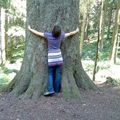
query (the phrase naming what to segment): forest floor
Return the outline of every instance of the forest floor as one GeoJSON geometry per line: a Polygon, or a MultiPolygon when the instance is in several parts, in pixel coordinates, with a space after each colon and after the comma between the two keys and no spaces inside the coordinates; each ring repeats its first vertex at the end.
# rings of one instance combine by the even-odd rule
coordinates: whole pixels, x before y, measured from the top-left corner
{"type": "Polygon", "coordinates": [[[120,88],[118,87],[104,86],[98,86],[100,87],[100,91],[91,91],[93,90],[85,91],[81,90],[81,100],[77,99],[67,99],[63,98],[61,94],[52,96],[53,97],[41,97],[40,99],[36,100],[24,100],[12,98],[6,94],[0,95],[0,120],[120,120],[120,88]]]}
{"type": "MultiPolygon", "coordinates": [[[[87,90],[80,90],[81,95],[81,99],[67,99],[63,98],[62,94],[55,95],[51,97],[46,97],[42,96],[40,99],[36,100],[24,100],[16,98],[13,98],[6,93],[0,93],[0,120],[120,120],[120,86],[114,86],[114,84],[106,84],[105,80],[107,77],[112,78],[116,75],[114,75],[115,73],[118,78],[119,74],[115,72],[120,71],[120,67],[116,66],[111,66],[113,71],[110,69],[106,71],[105,69],[97,75],[96,73],[96,78],[97,78],[95,83],[98,87],[100,89],[99,91],[87,90]],[[109,73],[113,73],[114,72],[114,74],[111,74],[111,77],[109,73]],[[115,70],[113,70],[114,67],[116,67],[115,70]]],[[[89,73],[87,70],[91,67],[87,66],[88,67],[83,68],[89,73]]],[[[83,66],[87,63],[84,60],[83,66]]],[[[11,74],[10,70],[8,71],[6,72],[11,74]]],[[[104,63],[103,62],[105,68],[105,61],[104,63]]],[[[14,68],[13,66],[12,69],[14,68]]]]}

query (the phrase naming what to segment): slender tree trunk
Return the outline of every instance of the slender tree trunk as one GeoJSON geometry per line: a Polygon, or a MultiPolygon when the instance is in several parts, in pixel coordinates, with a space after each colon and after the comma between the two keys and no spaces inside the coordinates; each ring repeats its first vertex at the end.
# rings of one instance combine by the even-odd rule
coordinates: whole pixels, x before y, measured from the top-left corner
{"type": "Polygon", "coordinates": [[[6,60],[8,57],[8,33],[7,35],[8,29],[8,14],[6,10],[5,23],[5,48],[6,56],[6,60]]]}
{"type": "Polygon", "coordinates": [[[111,2],[113,3],[111,3],[109,8],[110,8],[108,15],[108,25],[107,36],[107,40],[109,40],[110,36],[110,31],[112,20],[112,14],[113,8],[114,0],[111,2]]]}
{"type": "MultiPolygon", "coordinates": [[[[89,20],[89,13],[87,12],[86,22],[85,27],[85,38],[89,43],[90,41],[88,36],[88,32],[89,20]]],[[[89,10],[88,9],[88,11],[89,11],[89,10]]]]}
{"type": "Polygon", "coordinates": [[[99,28],[98,31],[98,39],[96,45],[97,43],[96,48],[96,55],[94,67],[93,74],[93,81],[97,80],[96,79],[95,77],[97,70],[97,63],[99,59],[99,41],[100,43],[99,36],[99,28]]]}
{"type": "Polygon", "coordinates": [[[87,19],[88,15],[86,12],[83,14],[83,20],[81,30],[80,43],[80,51],[82,55],[82,51],[84,43],[85,34],[85,30],[87,23],[87,21],[88,17],[87,19]]]}
{"type": "MultiPolygon", "coordinates": [[[[118,32],[118,34],[117,37],[118,35],[117,39],[116,52],[116,56],[115,54],[116,58],[119,57],[120,51],[120,34],[118,32]]],[[[115,58],[115,64],[117,62],[115,58]]]]}
{"type": "Polygon", "coordinates": [[[6,57],[5,52],[5,28],[4,30],[5,24],[5,10],[2,8],[0,8],[0,64],[4,64],[6,59],[6,58],[5,55],[6,57]]]}
{"type": "MultiPolygon", "coordinates": [[[[23,98],[37,98],[41,96],[46,88],[47,76],[47,45],[46,41],[41,38],[37,37],[29,32],[27,29],[26,38],[26,42],[24,58],[22,66],[20,71],[9,85],[7,90],[11,91],[11,94],[17,96],[22,95],[23,98]]],[[[65,32],[68,32],[76,29],[76,28],[79,24],[79,0],[62,0],[64,1],[56,0],[29,0],[27,3],[27,24],[30,24],[32,28],[36,29],[36,30],[44,32],[45,31],[51,31],[54,25],[56,24],[60,25],[65,32]]],[[[69,38],[64,41],[62,46],[62,50],[64,61],[64,63],[62,71],[62,86],[61,90],[64,96],[67,97],[80,97],[80,95],[79,88],[90,89],[95,89],[96,87],[92,81],[90,79],[86,73],[83,68],[80,60],[79,41],[79,37],[80,36],[76,35],[74,36],[69,38]]]]}
{"type": "Polygon", "coordinates": [[[100,35],[99,37],[101,38],[99,38],[100,42],[100,49],[104,48],[103,47],[103,43],[104,29],[104,0],[101,0],[101,6],[100,19],[99,27],[100,31],[99,29],[100,35]]]}
{"type": "Polygon", "coordinates": [[[117,7],[115,15],[115,19],[113,32],[112,37],[112,43],[113,41],[112,45],[111,56],[110,58],[112,59],[110,59],[112,64],[116,63],[115,62],[116,56],[116,51],[117,45],[116,47],[117,43],[117,40],[118,30],[120,18],[120,0],[118,0],[117,3],[117,7]]]}

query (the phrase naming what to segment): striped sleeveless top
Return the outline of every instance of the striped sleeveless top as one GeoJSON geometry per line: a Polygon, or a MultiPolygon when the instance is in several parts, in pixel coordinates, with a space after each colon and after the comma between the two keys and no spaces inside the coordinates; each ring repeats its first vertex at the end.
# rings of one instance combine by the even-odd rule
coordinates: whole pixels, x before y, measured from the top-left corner
{"type": "Polygon", "coordinates": [[[62,65],[63,63],[63,58],[61,52],[61,50],[59,49],[55,50],[49,50],[48,53],[48,66],[62,65]]]}
{"type": "Polygon", "coordinates": [[[62,65],[63,63],[63,59],[60,48],[61,43],[64,39],[65,37],[65,33],[63,32],[61,32],[61,35],[57,38],[56,38],[51,35],[53,34],[49,32],[45,32],[44,35],[45,39],[46,38],[48,42],[48,66],[62,65]]]}

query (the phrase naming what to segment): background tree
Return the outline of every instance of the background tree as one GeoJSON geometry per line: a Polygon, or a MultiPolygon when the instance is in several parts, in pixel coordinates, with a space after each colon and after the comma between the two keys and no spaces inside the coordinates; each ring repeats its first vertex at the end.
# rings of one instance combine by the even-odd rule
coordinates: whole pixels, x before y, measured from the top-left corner
{"type": "Polygon", "coordinates": [[[82,22],[81,29],[80,42],[80,51],[82,55],[82,53],[83,45],[85,37],[85,34],[87,39],[87,33],[88,21],[89,17],[88,19],[89,15],[88,11],[89,13],[90,1],[88,0],[87,0],[84,5],[83,2],[84,2],[83,0],[81,4],[83,4],[82,8],[82,12],[83,10],[82,15],[82,19],[83,17],[82,22]]]}
{"type": "Polygon", "coordinates": [[[0,64],[4,64],[6,60],[5,46],[5,28],[4,30],[5,24],[5,10],[2,8],[0,8],[0,64]]]}
{"type": "Polygon", "coordinates": [[[100,7],[100,19],[99,28],[100,36],[99,34],[100,39],[99,37],[100,42],[99,46],[102,50],[103,46],[103,42],[104,30],[104,18],[105,14],[104,16],[105,6],[105,0],[101,0],[100,7]]]}
{"type": "Polygon", "coordinates": [[[80,3],[80,15],[81,27],[80,42],[80,52],[82,56],[82,51],[84,44],[85,41],[89,42],[88,32],[89,22],[90,17],[89,17],[92,12],[91,10],[95,2],[95,0],[86,0],[86,2],[83,1],[85,0],[81,0],[80,3]]]}
{"type": "MultiPolygon", "coordinates": [[[[36,37],[27,30],[26,37],[26,43],[24,57],[22,66],[19,72],[10,84],[9,83],[8,90],[12,92],[10,93],[16,96],[22,95],[24,97],[32,98],[36,98],[40,97],[43,93],[46,87],[47,75],[47,46],[46,41],[45,41],[41,38],[36,37]]],[[[68,32],[74,30],[79,24],[79,0],[75,0],[75,1],[71,0],[61,1],[63,2],[56,0],[51,0],[53,1],[48,0],[42,1],[44,0],[29,0],[27,3],[27,25],[29,24],[35,29],[42,32],[47,31],[51,31],[53,27],[55,24],[59,24],[65,32],[68,32]]],[[[80,97],[79,88],[90,89],[95,89],[96,87],[92,81],[90,79],[86,73],[83,68],[80,60],[79,41],[79,37],[80,36],[76,35],[64,41],[62,48],[64,60],[64,63],[62,71],[62,92],[64,96],[69,97],[80,97]]]]}
{"type": "Polygon", "coordinates": [[[113,30],[112,39],[112,44],[111,57],[111,63],[115,63],[116,59],[116,55],[117,43],[118,31],[120,19],[120,0],[118,0],[116,3],[117,8],[116,6],[115,18],[113,30]]]}
{"type": "Polygon", "coordinates": [[[7,33],[6,25],[7,27],[6,22],[6,9],[8,9],[10,4],[10,0],[1,0],[0,3],[0,25],[1,23],[0,27],[1,31],[0,29],[1,33],[1,39],[0,37],[1,43],[1,54],[0,52],[1,56],[0,54],[1,58],[0,57],[1,61],[0,63],[5,63],[6,59],[7,51],[6,53],[7,49],[7,39],[8,41],[7,36],[6,32],[7,33]]]}
{"type": "Polygon", "coordinates": [[[107,1],[107,9],[109,12],[108,11],[108,15],[107,19],[108,17],[107,22],[108,23],[107,26],[108,26],[107,33],[107,40],[111,39],[110,38],[111,29],[112,19],[113,10],[114,2],[116,1],[113,0],[113,1],[109,3],[109,1],[107,1]]]}

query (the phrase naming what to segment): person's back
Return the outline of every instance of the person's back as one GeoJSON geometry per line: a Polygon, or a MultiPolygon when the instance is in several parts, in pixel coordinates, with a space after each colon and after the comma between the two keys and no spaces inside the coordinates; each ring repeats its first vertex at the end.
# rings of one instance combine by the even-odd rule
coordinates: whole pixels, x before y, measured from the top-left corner
{"type": "Polygon", "coordinates": [[[63,31],[59,37],[55,37],[51,34],[53,33],[47,32],[45,32],[44,35],[45,37],[48,41],[48,50],[56,49],[60,49],[61,42],[64,40],[65,34],[63,31]]]}
{"type": "Polygon", "coordinates": [[[61,32],[61,28],[58,26],[54,26],[54,27],[51,33],[50,32],[46,32],[44,33],[44,37],[47,39],[48,43],[48,66],[52,66],[61,65],[63,64],[63,60],[60,48],[61,43],[64,39],[65,37],[65,33],[63,32],[61,32]]]}
{"type": "Polygon", "coordinates": [[[67,33],[61,32],[61,28],[58,26],[54,26],[54,27],[51,33],[49,32],[44,32],[44,33],[36,31],[36,30],[30,28],[30,26],[27,28],[33,33],[38,36],[40,36],[46,38],[48,42],[48,75],[47,88],[47,92],[43,95],[47,96],[52,95],[56,92],[57,93],[61,92],[60,91],[60,87],[61,83],[60,76],[61,71],[60,73],[61,65],[63,64],[63,60],[60,48],[61,43],[64,39],[65,38],[75,34],[79,32],[79,31],[78,27],[76,30],[69,33],[67,33]],[[55,75],[55,79],[54,80],[53,74],[55,75]]]}

